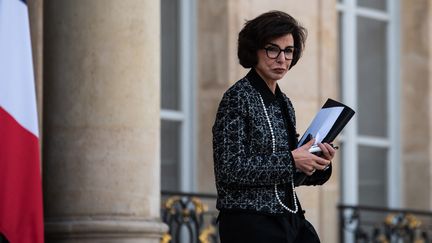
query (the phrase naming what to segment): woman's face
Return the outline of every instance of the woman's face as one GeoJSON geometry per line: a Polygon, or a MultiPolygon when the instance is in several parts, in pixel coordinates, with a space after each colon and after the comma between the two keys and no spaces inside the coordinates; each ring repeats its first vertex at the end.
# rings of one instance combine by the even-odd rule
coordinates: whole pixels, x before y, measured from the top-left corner
{"type": "Polygon", "coordinates": [[[264,47],[265,48],[257,51],[258,62],[255,68],[258,73],[266,82],[274,82],[278,80],[282,79],[289,69],[292,61],[294,49],[294,40],[292,34],[286,34],[286,35],[276,38],[268,42],[264,47]]]}

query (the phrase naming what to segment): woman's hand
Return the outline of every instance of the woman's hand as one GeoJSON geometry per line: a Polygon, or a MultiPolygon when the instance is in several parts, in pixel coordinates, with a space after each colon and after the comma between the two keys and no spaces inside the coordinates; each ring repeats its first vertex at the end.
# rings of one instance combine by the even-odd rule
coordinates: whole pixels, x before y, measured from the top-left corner
{"type": "Polygon", "coordinates": [[[334,157],[335,151],[329,144],[325,143],[323,144],[319,143],[318,145],[322,151],[322,158],[308,151],[314,143],[316,139],[311,139],[309,142],[298,148],[292,151],[295,163],[296,168],[304,173],[309,176],[313,174],[317,170],[323,170],[329,165],[332,158],[334,157]]]}
{"type": "Polygon", "coordinates": [[[321,158],[322,157],[326,159],[331,161],[333,158],[336,152],[336,151],[330,144],[326,143],[319,143],[318,145],[320,148],[322,152],[321,158]]]}

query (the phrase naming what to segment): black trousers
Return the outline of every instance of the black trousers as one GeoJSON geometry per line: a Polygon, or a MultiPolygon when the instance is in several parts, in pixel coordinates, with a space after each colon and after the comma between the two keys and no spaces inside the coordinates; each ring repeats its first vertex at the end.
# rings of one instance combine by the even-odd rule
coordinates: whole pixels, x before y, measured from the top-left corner
{"type": "Polygon", "coordinates": [[[245,212],[221,212],[219,215],[219,232],[221,243],[321,243],[318,236],[312,225],[306,220],[302,214],[297,214],[277,215],[277,216],[245,212]]]}

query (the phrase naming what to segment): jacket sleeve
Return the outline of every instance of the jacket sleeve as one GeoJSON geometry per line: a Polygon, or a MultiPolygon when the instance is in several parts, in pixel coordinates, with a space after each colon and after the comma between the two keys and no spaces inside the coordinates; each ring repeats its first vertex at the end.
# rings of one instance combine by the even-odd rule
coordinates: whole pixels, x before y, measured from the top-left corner
{"type": "Polygon", "coordinates": [[[292,165],[292,155],[290,151],[284,151],[266,154],[250,154],[248,147],[249,146],[252,135],[247,133],[251,130],[247,127],[248,111],[248,107],[246,99],[239,96],[226,93],[220,103],[213,129],[213,155],[214,157],[216,182],[234,187],[263,186],[273,185],[275,183],[281,184],[291,181],[292,165]]]}

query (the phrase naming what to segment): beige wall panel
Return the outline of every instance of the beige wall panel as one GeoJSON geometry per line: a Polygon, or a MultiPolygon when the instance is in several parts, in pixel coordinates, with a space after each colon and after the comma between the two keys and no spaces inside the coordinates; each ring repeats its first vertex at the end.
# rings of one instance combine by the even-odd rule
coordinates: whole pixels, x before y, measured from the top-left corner
{"type": "Polygon", "coordinates": [[[230,85],[229,74],[230,64],[226,61],[230,51],[228,47],[228,21],[228,4],[226,0],[216,1],[209,0],[207,1],[197,1],[198,15],[198,21],[197,26],[198,30],[197,37],[198,41],[197,58],[198,68],[197,79],[198,88],[197,97],[198,119],[198,168],[198,181],[197,190],[203,192],[215,192],[215,186],[213,168],[212,139],[212,128],[215,118],[217,108],[223,93],[230,85]]]}
{"type": "MultiPolygon", "coordinates": [[[[337,206],[340,200],[340,194],[339,183],[331,182],[327,182],[325,186],[321,190],[319,199],[320,203],[320,212],[321,212],[319,220],[321,242],[338,242],[338,238],[339,222],[337,206]]],[[[333,171],[333,177],[340,172],[338,171],[333,171]]]]}
{"type": "MultiPolygon", "coordinates": [[[[429,0],[427,3],[428,15],[428,39],[427,44],[429,56],[428,66],[429,74],[429,100],[428,98],[429,107],[428,111],[429,117],[429,123],[431,127],[432,125],[432,70],[432,60],[431,56],[432,40],[432,4],[429,0]]],[[[428,200],[429,204],[427,209],[430,210],[432,209],[432,142],[430,141],[429,140],[429,145],[428,152],[429,150],[428,161],[428,176],[427,174],[428,181],[427,179],[428,186],[429,196],[428,200]]],[[[432,130],[430,126],[429,133],[429,137],[432,141],[432,130]]]]}
{"type": "Polygon", "coordinates": [[[296,189],[296,190],[303,209],[304,210],[306,211],[305,217],[312,223],[317,231],[318,233],[320,230],[319,219],[320,215],[319,208],[319,194],[317,191],[317,187],[313,186],[305,186],[301,187],[296,189]]]}
{"type": "MultiPolygon", "coordinates": [[[[338,36],[338,27],[336,6],[337,0],[331,0],[327,1],[319,1],[319,16],[317,25],[319,26],[318,33],[318,54],[319,64],[318,79],[319,107],[329,98],[340,100],[339,93],[340,84],[338,72],[338,36]]],[[[333,166],[332,176],[327,183],[319,188],[319,207],[318,211],[320,212],[319,221],[320,226],[319,231],[322,242],[337,242],[338,236],[338,228],[337,205],[340,200],[339,174],[340,172],[340,152],[337,152],[335,157],[332,162],[333,166]]]]}
{"type": "Polygon", "coordinates": [[[430,116],[431,96],[430,49],[431,45],[430,30],[430,21],[424,21],[431,18],[430,1],[423,0],[415,2],[404,0],[401,3],[401,29],[402,57],[401,61],[402,69],[402,78],[401,86],[403,101],[402,114],[402,155],[404,183],[404,202],[405,206],[411,208],[430,209],[432,200],[431,195],[431,122],[430,116]]]}

